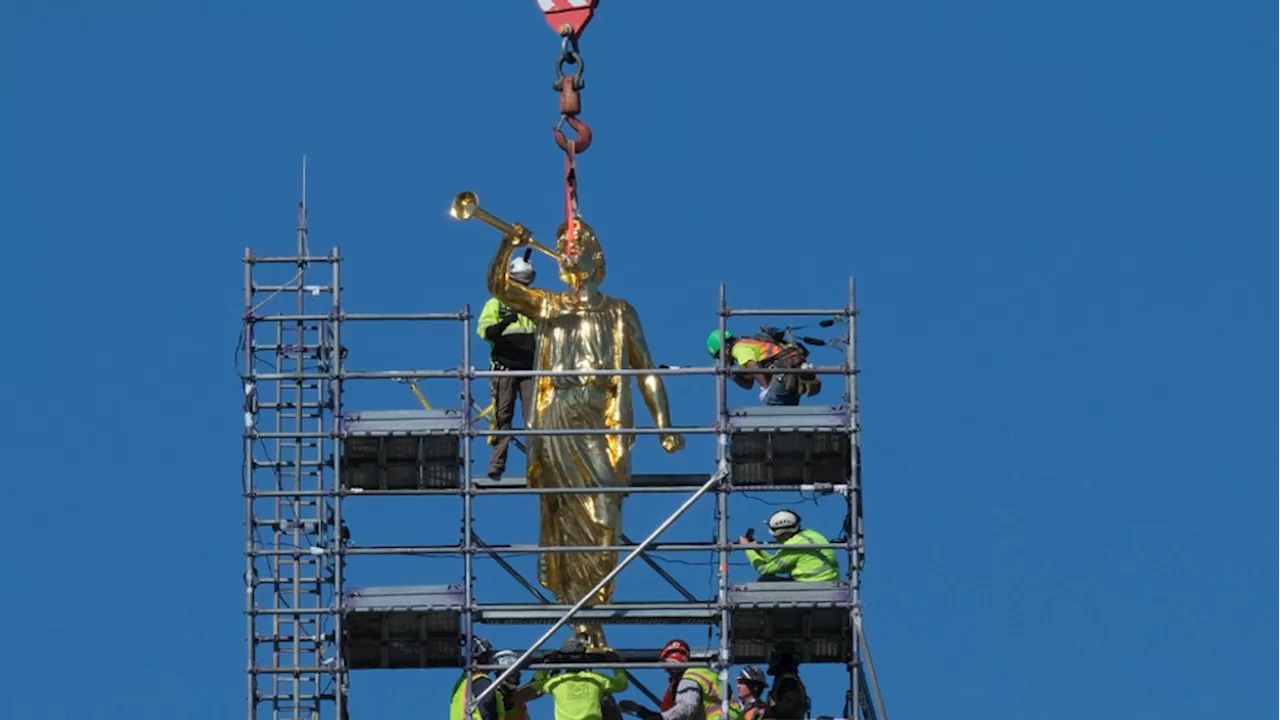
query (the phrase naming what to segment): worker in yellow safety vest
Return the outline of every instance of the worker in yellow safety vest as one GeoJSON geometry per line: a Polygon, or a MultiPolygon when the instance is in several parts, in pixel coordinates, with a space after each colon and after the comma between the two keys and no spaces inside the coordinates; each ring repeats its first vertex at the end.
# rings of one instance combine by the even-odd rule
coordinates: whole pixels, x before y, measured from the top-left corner
{"type": "MultiPolygon", "coordinates": [[[[469,698],[466,689],[467,672],[465,671],[454,686],[450,712],[450,720],[468,720],[466,713],[467,704],[492,684],[492,680],[486,673],[476,672],[471,673],[471,685],[469,698]]],[[[503,704],[495,691],[489,694],[475,711],[469,716],[469,720],[505,720],[503,704]]],[[[480,665],[491,664],[493,659],[493,647],[487,640],[481,637],[473,637],[471,649],[473,659],[480,665]]]]}
{"type": "Polygon", "coordinates": [[[584,664],[583,670],[558,669],[554,670],[539,669],[529,685],[539,692],[551,695],[554,701],[554,720],[603,720],[602,703],[608,694],[622,692],[630,686],[625,671],[614,669],[609,676],[585,666],[593,660],[586,652],[587,644],[581,636],[575,636],[564,643],[559,651],[549,654],[547,662],[553,664],[584,664]]]}
{"type": "Polygon", "coordinates": [[[763,404],[771,406],[797,406],[802,395],[814,396],[821,390],[821,380],[814,374],[770,373],[769,368],[797,369],[811,366],[807,359],[807,351],[799,346],[781,344],[766,336],[756,335],[737,337],[731,332],[725,330],[722,341],[721,331],[715,329],[707,339],[707,350],[712,357],[718,359],[722,348],[722,344],[726,345],[728,364],[759,371],[750,375],[736,374],[731,376],[732,380],[743,389],[751,389],[758,383],[760,387],[759,399],[763,404]]]}
{"type": "Polygon", "coordinates": [[[768,684],[765,674],[758,666],[747,666],[739,674],[737,678],[737,699],[730,705],[730,714],[731,720],[764,720],[767,706],[762,697],[765,689],[768,684]]]}
{"type": "MultiPolygon", "coordinates": [[[[536,341],[535,324],[531,319],[514,311],[492,296],[485,304],[478,319],[477,332],[490,345],[490,367],[495,370],[533,370],[536,341]]],[[[530,376],[505,376],[491,378],[490,387],[493,406],[493,427],[499,430],[512,430],[517,398],[520,403],[525,426],[529,423],[537,378],[530,376]]],[[[492,449],[488,475],[496,480],[505,472],[511,435],[489,436],[492,449]]],[[[509,265],[508,275],[512,281],[528,286],[536,279],[536,273],[526,254],[525,258],[515,257],[509,265]]]]}
{"type": "MultiPolygon", "coordinates": [[[[623,700],[618,704],[623,711],[645,720],[725,720],[719,688],[719,677],[716,672],[704,667],[674,667],[667,670],[674,687],[669,687],[661,712],[646,708],[631,700],[623,700]]],[[[688,664],[692,658],[688,644],[680,639],[672,639],[660,653],[660,661],[688,664]]]]}
{"type": "MultiPolygon", "coordinates": [[[[774,554],[752,548],[744,549],[753,569],[761,575],[760,581],[783,580],[809,582],[836,581],[839,577],[839,565],[834,549],[788,549],[784,547],[774,554]]],[[[774,513],[768,520],[768,526],[775,540],[783,544],[827,544],[829,540],[816,531],[800,528],[800,518],[793,510],[785,509],[774,513]]],[[[749,533],[739,538],[739,544],[755,544],[754,537],[749,533]]]]}
{"type": "MultiPolygon", "coordinates": [[[[541,696],[540,692],[530,684],[521,686],[521,672],[517,670],[510,674],[499,689],[503,703],[505,720],[531,720],[527,706],[528,702],[541,696]]],[[[516,663],[519,658],[519,654],[511,650],[502,650],[496,652],[493,657],[494,663],[504,671],[516,663]]]]}

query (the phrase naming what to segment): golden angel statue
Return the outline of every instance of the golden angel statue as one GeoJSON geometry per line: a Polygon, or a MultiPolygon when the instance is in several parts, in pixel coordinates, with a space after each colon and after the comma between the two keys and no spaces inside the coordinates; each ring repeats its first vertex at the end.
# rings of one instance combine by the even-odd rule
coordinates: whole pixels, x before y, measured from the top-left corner
{"type": "MultiPolygon", "coordinates": [[[[654,368],[637,312],[627,301],[602,294],[598,289],[605,276],[605,257],[593,228],[578,219],[569,243],[564,222],[557,232],[558,276],[570,287],[562,293],[522,285],[508,279],[508,268],[513,252],[531,241],[526,230],[506,234],[488,269],[487,286],[491,294],[517,312],[532,319],[536,326],[537,346],[535,364],[537,370],[600,370],[599,375],[538,377],[531,426],[538,430],[612,429],[633,427],[631,376],[609,375],[610,370],[629,368],[642,370],[654,368]]],[[[633,435],[617,434],[533,435],[529,445],[527,479],[530,488],[570,487],[581,488],[630,486],[633,435]]],[[[541,546],[609,546],[618,544],[622,521],[622,495],[617,493],[541,494],[541,546]]],[[[616,551],[542,553],[539,565],[539,581],[562,603],[575,604],[612,570],[619,558],[616,551]]],[[[659,375],[638,376],[640,392],[659,429],[671,427],[666,391],[659,375]]],[[[591,622],[575,626],[593,651],[608,649],[602,629],[591,622]]],[[[667,432],[659,437],[665,451],[674,453],[685,446],[682,436],[667,432]]],[[[591,604],[608,603],[614,590],[612,581],[597,593],[591,604]]]]}

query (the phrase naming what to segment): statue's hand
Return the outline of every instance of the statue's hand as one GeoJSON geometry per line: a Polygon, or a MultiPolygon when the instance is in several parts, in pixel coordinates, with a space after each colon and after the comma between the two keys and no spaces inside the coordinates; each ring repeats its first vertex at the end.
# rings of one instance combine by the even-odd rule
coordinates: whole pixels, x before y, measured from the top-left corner
{"type": "Polygon", "coordinates": [[[660,434],[660,441],[664,450],[669,453],[674,453],[682,450],[685,446],[685,440],[681,435],[672,433],[660,434]]]}

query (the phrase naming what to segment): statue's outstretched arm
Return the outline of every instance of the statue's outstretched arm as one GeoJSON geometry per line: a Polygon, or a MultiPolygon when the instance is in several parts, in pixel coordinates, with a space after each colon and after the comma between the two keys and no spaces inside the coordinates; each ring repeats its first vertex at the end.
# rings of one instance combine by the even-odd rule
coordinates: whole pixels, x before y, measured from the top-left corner
{"type": "Polygon", "coordinates": [[[544,315],[543,308],[548,295],[547,291],[522,285],[511,280],[508,274],[508,270],[513,253],[520,247],[518,239],[511,236],[504,236],[500,245],[488,269],[486,281],[488,291],[501,302],[521,314],[532,319],[542,319],[544,315]]]}
{"type": "MultiPolygon", "coordinates": [[[[645,339],[638,315],[630,304],[625,304],[623,313],[624,331],[626,337],[629,356],[628,361],[631,367],[640,370],[653,369],[654,365],[645,339]]],[[[643,375],[638,377],[640,392],[658,428],[668,428],[672,426],[667,394],[661,377],[657,375],[643,375]]],[[[660,436],[661,446],[669,453],[677,452],[685,446],[683,437],[673,433],[667,433],[660,436]]]]}
{"type": "MultiPolygon", "coordinates": [[[[624,327],[629,355],[628,360],[631,367],[638,370],[652,369],[654,365],[643,332],[638,314],[630,304],[626,303],[623,310],[624,327]]],[[[641,394],[658,428],[666,428],[671,426],[668,399],[661,376],[656,375],[642,375],[637,377],[641,394]]]]}

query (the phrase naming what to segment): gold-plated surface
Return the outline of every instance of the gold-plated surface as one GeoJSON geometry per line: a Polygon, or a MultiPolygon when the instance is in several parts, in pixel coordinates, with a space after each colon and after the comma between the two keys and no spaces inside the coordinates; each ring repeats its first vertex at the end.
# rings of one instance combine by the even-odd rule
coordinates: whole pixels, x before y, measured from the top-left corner
{"type": "Polygon", "coordinates": [[[464,221],[473,218],[477,219],[503,232],[505,236],[512,238],[517,237],[525,237],[524,244],[559,261],[561,257],[560,253],[548,248],[533,238],[526,228],[517,223],[508,223],[485,210],[479,205],[478,196],[473,192],[464,190],[458,193],[452,201],[449,212],[453,218],[464,221]]]}
{"type": "MultiPolygon", "coordinates": [[[[536,322],[537,346],[535,368],[541,370],[600,370],[598,375],[537,378],[532,429],[630,428],[634,426],[630,376],[609,375],[609,371],[623,368],[648,369],[654,368],[637,312],[627,301],[601,294],[597,288],[605,275],[604,253],[594,232],[586,223],[578,223],[572,254],[567,253],[564,224],[557,233],[559,275],[570,288],[559,293],[511,282],[507,269],[513,252],[528,241],[521,235],[506,234],[488,269],[487,286],[493,297],[536,322]]],[[[631,452],[635,435],[533,436],[530,441],[527,476],[529,487],[628,487],[631,477],[631,452]]],[[[541,546],[605,546],[617,544],[622,522],[622,496],[617,494],[541,495],[541,546]]],[[[572,605],[591,590],[618,563],[617,551],[542,554],[539,566],[539,582],[554,594],[559,602],[572,605]]],[[[671,427],[667,395],[660,375],[638,376],[640,393],[659,429],[671,427]]],[[[594,649],[608,648],[600,626],[587,622],[576,627],[594,649]]],[[[667,453],[683,449],[684,441],[679,434],[667,433],[658,436],[667,453]]],[[[610,582],[590,602],[608,603],[614,590],[610,582]]]]}

